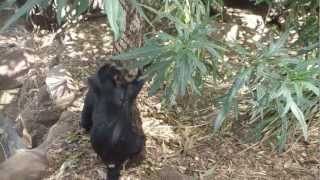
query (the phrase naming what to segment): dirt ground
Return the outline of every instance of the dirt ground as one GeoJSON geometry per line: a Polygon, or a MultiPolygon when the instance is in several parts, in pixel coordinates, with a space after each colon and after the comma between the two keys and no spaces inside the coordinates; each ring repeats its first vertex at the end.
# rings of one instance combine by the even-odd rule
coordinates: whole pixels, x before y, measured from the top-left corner
{"type": "MultiPolygon", "coordinates": [[[[146,148],[146,157],[141,164],[124,168],[121,179],[125,180],[144,179],[166,179],[170,180],[181,179],[253,179],[259,180],[263,179],[270,180],[274,179],[293,180],[315,180],[320,179],[320,121],[316,120],[310,126],[310,135],[307,143],[300,140],[288,145],[286,151],[281,154],[276,153],[273,143],[247,143],[244,135],[247,127],[228,128],[218,135],[212,135],[212,121],[217,113],[217,107],[212,104],[212,100],[223,94],[223,90],[215,88],[208,82],[208,89],[202,97],[193,97],[179,100],[179,105],[170,110],[164,110],[161,106],[161,93],[148,98],[148,84],[146,84],[138,99],[138,106],[141,112],[144,130],[147,137],[146,148]]],[[[57,34],[33,35],[33,45],[37,50],[40,59],[56,59],[68,69],[81,89],[81,93],[85,92],[86,77],[95,71],[97,65],[107,60],[111,52],[111,38],[104,19],[98,19],[69,27],[64,35],[57,34]],[[60,42],[55,42],[53,38],[60,39],[60,42]]],[[[82,131],[79,126],[80,114],[83,104],[83,96],[79,96],[68,110],[74,112],[73,119],[73,125],[67,133],[67,138],[60,139],[50,146],[48,154],[50,165],[45,180],[102,180],[105,176],[105,167],[91,148],[89,136],[82,131]]],[[[222,23],[219,28],[225,27],[226,31],[238,23],[222,23]]],[[[221,88],[229,86],[220,81],[221,88]]],[[[251,35],[247,34],[246,40],[250,39],[251,35]]],[[[230,59],[238,59],[231,56],[230,59]]],[[[239,27],[245,29],[249,28],[239,27]]]]}

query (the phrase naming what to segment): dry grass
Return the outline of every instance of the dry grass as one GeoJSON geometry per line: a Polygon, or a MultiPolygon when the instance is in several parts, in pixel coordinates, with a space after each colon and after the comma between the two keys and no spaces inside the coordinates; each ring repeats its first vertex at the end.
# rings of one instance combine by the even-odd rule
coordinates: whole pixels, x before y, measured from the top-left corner
{"type": "MultiPolygon", "coordinates": [[[[310,140],[307,144],[303,142],[298,142],[291,144],[286,152],[280,155],[273,151],[271,146],[263,144],[251,144],[243,143],[244,139],[238,138],[233,131],[228,131],[218,136],[211,135],[212,130],[210,126],[203,123],[201,119],[207,119],[192,114],[191,116],[162,112],[159,108],[159,101],[158,97],[147,97],[145,88],[138,101],[142,116],[144,130],[147,136],[146,151],[146,159],[138,166],[125,169],[122,173],[122,179],[164,179],[158,175],[163,167],[172,167],[166,169],[168,174],[175,169],[181,174],[198,179],[291,179],[297,179],[310,180],[318,178],[319,168],[319,143],[317,139],[319,136],[319,123],[311,126],[310,135],[310,140]],[[194,122],[184,123],[180,123],[181,118],[194,120],[194,122]]],[[[73,131],[69,132],[68,139],[62,139],[52,146],[49,154],[51,165],[47,179],[77,179],[81,180],[90,179],[103,179],[105,175],[105,171],[104,166],[91,149],[88,135],[86,135],[78,128],[79,114],[75,115],[73,131]]],[[[81,105],[81,99],[76,104],[81,105]]]]}

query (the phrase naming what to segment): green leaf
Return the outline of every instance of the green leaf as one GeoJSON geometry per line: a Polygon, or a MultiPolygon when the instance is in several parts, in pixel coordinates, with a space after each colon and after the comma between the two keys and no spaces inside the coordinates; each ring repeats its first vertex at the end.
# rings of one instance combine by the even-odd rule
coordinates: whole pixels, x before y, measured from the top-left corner
{"type": "Polygon", "coordinates": [[[210,53],[212,57],[216,57],[218,59],[222,59],[222,57],[214,48],[208,47],[207,48],[208,52],[210,53]]]}
{"type": "Polygon", "coordinates": [[[278,40],[274,43],[273,42],[271,43],[269,48],[263,53],[262,57],[268,58],[275,55],[276,54],[280,52],[285,43],[288,38],[290,33],[289,33],[290,31],[288,30],[282,34],[278,40]]]}
{"type": "Polygon", "coordinates": [[[153,82],[149,91],[148,95],[151,96],[152,96],[159,90],[165,79],[165,71],[159,71],[155,76],[153,80],[153,82]]]}
{"type": "Polygon", "coordinates": [[[278,148],[280,152],[284,149],[287,139],[288,135],[288,119],[285,115],[285,117],[282,117],[281,120],[282,121],[281,124],[281,133],[279,139],[278,148]]]}
{"type": "Polygon", "coordinates": [[[138,12],[146,21],[151,27],[154,27],[150,20],[149,19],[145,14],[141,7],[142,7],[142,4],[139,3],[135,0],[131,0],[133,5],[137,10],[138,12]]]}
{"type": "Polygon", "coordinates": [[[109,23],[114,34],[115,40],[119,40],[122,36],[124,31],[125,31],[125,14],[121,4],[120,4],[119,0],[104,0],[104,10],[107,15],[109,23]]]}
{"type": "Polygon", "coordinates": [[[300,125],[301,130],[302,128],[303,135],[305,140],[307,140],[308,136],[307,126],[304,115],[302,111],[300,109],[293,100],[292,102],[291,100],[290,104],[290,108],[292,112],[298,121],[300,125]]]}
{"type": "Polygon", "coordinates": [[[200,71],[202,75],[206,75],[207,73],[207,69],[203,62],[202,63],[199,59],[195,58],[194,61],[196,66],[200,71]]]}
{"type": "Polygon", "coordinates": [[[19,19],[19,18],[25,14],[34,7],[34,5],[41,3],[41,2],[45,0],[28,0],[24,5],[17,10],[15,14],[11,16],[9,20],[8,19],[2,28],[1,28],[0,32],[2,32],[6,29],[13,23],[19,19]]]}
{"type": "Polygon", "coordinates": [[[191,48],[204,48],[208,49],[209,48],[216,49],[218,50],[227,52],[228,50],[225,48],[214,43],[208,41],[204,41],[198,42],[200,41],[195,41],[194,43],[193,41],[190,47],[191,48]]]}
{"type": "Polygon", "coordinates": [[[188,78],[189,80],[188,73],[188,69],[187,65],[188,61],[187,54],[185,51],[183,51],[179,53],[176,58],[175,71],[174,83],[176,84],[179,95],[184,95],[186,90],[187,84],[188,78]]]}
{"type": "Polygon", "coordinates": [[[193,78],[191,78],[190,80],[190,84],[193,92],[194,91],[197,95],[201,95],[201,93],[198,85],[197,87],[193,78]]]}
{"type": "MultiPolygon", "coordinates": [[[[148,10],[154,13],[155,14],[159,15],[159,12],[153,8],[144,4],[137,3],[139,4],[136,5],[143,7],[148,10]]],[[[136,1],[136,0],[132,0],[135,1],[135,2],[132,3],[135,3],[136,1]]]]}
{"type": "Polygon", "coordinates": [[[166,70],[170,65],[172,62],[173,61],[164,60],[162,61],[151,64],[146,70],[145,73],[146,74],[150,76],[153,76],[154,73],[162,71],[166,71],[166,70]]]}
{"type": "Polygon", "coordinates": [[[160,32],[158,35],[159,36],[157,37],[163,41],[176,41],[177,38],[164,32],[160,32]]]}
{"type": "Polygon", "coordinates": [[[66,15],[66,2],[67,4],[66,0],[57,0],[57,20],[59,25],[61,25],[61,24],[64,19],[66,15]]]}
{"type": "Polygon", "coordinates": [[[223,102],[223,106],[214,122],[214,130],[217,131],[221,126],[226,117],[227,113],[231,110],[231,107],[233,103],[237,93],[243,86],[245,82],[249,80],[250,77],[252,72],[252,68],[248,68],[246,69],[242,68],[238,73],[236,76],[235,80],[227,94],[225,99],[223,102]]]}
{"type": "Polygon", "coordinates": [[[76,6],[76,14],[79,15],[86,11],[89,7],[90,3],[89,5],[89,0],[79,0],[75,3],[77,3],[76,6]]]}
{"type": "Polygon", "coordinates": [[[178,1],[180,0],[173,0],[175,4],[179,9],[180,11],[184,11],[184,6],[178,1]]]}
{"type": "Polygon", "coordinates": [[[311,83],[306,81],[302,81],[301,83],[303,87],[304,87],[311,91],[318,96],[320,96],[320,88],[316,87],[315,85],[311,83]]]}
{"type": "MultiPolygon", "coordinates": [[[[280,96],[282,96],[286,98],[286,105],[282,111],[281,117],[285,116],[288,112],[290,108],[291,104],[292,101],[293,103],[293,101],[290,90],[284,85],[282,85],[278,93],[278,96],[275,98],[279,99],[280,96]]],[[[280,112],[281,110],[281,103],[279,103],[280,105],[278,105],[278,111],[280,112]]]]}
{"type": "Polygon", "coordinates": [[[128,69],[141,68],[146,65],[153,62],[154,61],[156,60],[153,58],[144,58],[140,60],[137,60],[127,66],[128,69]]]}
{"type": "Polygon", "coordinates": [[[7,0],[3,2],[2,2],[0,6],[0,10],[4,10],[3,9],[11,7],[16,1],[17,0],[7,0]]]}
{"type": "MultiPolygon", "coordinates": [[[[194,64],[199,70],[202,75],[206,75],[207,71],[207,69],[204,63],[199,60],[196,55],[192,52],[191,51],[187,51],[187,55],[192,62],[193,62],[192,64],[194,64]]],[[[193,71],[193,66],[192,69],[190,73],[192,74],[194,70],[193,71]]],[[[191,64],[189,65],[192,66],[191,64]]]]}
{"type": "Polygon", "coordinates": [[[167,13],[159,13],[159,18],[163,18],[164,17],[175,23],[175,24],[177,28],[180,27],[178,28],[188,29],[189,27],[189,26],[185,24],[176,17],[171,15],[167,13]]]}

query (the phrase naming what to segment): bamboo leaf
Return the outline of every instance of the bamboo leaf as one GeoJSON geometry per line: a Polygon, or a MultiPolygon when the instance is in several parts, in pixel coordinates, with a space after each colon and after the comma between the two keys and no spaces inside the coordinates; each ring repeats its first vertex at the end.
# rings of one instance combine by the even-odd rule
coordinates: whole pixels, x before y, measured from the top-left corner
{"type": "Polygon", "coordinates": [[[115,40],[119,40],[122,36],[124,31],[125,31],[125,14],[121,4],[120,4],[119,0],[104,0],[104,10],[107,15],[109,23],[111,27],[114,34],[115,40]]]}
{"type": "Polygon", "coordinates": [[[298,121],[300,125],[300,127],[303,133],[304,139],[307,140],[308,136],[307,126],[304,115],[302,111],[300,109],[293,100],[292,102],[291,100],[290,104],[290,108],[292,112],[298,121]]]}
{"type": "Polygon", "coordinates": [[[3,2],[0,4],[0,10],[2,10],[6,8],[11,7],[15,2],[16,4],[16,0],[7,0],[3,2]]]}
{"type": "Polygon", "coordinates": [[[300,105],[303,99],[303,90],[300,82],[293,82],[294,87],[296,95],[297,103],[300,105]]]}
{"type": "Polygon", "coordinates": [[[153,76],[153,74],[161,71],[166,71],[167,68],[169,68],[167,67],[171,65],[171,61],[165,60],[162,61],[154,63],[149,67],[146,69],[145,74],[150,75],[148,76],[153,76]]]}
{"type": "Polygon", "coordinates": [[[304,82],[301,82],[302,86],[306,88],[311,91],[318,96],[320,96],[320,88],[317,87],[311,83],[306,81],[302,81],[304,82]]]}
{"type": "Polygon", "coordinates": [[[25,14],[34,7],[34,5],[41,3],[41,2],[45,0],[27,0],[25,4],[16,11],[16,13],[9,18],[1,29],[0,32],[2,32],[9,27],[12,23],[16,22],[19,18],[25,14]]]}
{"type": "Polygon", "coordinates": [[[76,6],[76,11],[77,15],[79,15],[86,11],[89,7],[90,3],[89,5],[89,0],[79,0],[75,3],[77,3],[76,6]]]}
{"type": "Polygon", "coordinates": [[[280,51],[284,45],[289,36],[289,32],[290,32],[288,29],[287,31],[283,33],[280,37],[275,43],[271,43],[269,48],[267,50],[263,55],[263,57],[267,57],[266,58],[274,55],[280,52],[280,51]]]}
{"type": "Polygon", "coordinates": [[[205,49],[211,48],[223,51],[228,51],[227,49],[214,43],[207,41],[194,41],[196,42],[191,42],[193,43],[189,46],[192,48],[207,48],[205,49]]]}
{"type": "Polygon", "coordinates": [[[218,59],[222,59],[222,57],[214,48],[208,47],[207,48],[208,52],[210,53],[212,57],[216,57],[218,59]]]}
{"type": "Polygon", "coordinates": [[[59,25],[61,25],[62,22],[66,15],[66,8],[65,10],[66,6],[66,0],[57,0],[57,20],[59,25]]]}
{"type": "Polygon", "coordinates": [[[200,60],[193,54],[195,56],[192,56],[192,59],[195,65],[199,70],[202,75],[206,75],[207,73],[207,69],[204,63],[200,60]]]}
{"type": "Polygon", "coordinates": [[[148,95],[151,96],[152,96],[159,90],[165,79],[165,71],[161,71],[158,73],[157,74],[153,80],[153,82],[149,91],[148,95]]]}
{"type": "Polygon", "coordinates": [[[282,117],[281,120],[281,133],[279,139],[278,148],[280,152],[284,149],[287,139],[288,135],[288,119],[285,115],[285,117],[282,117]]]}
{"type": "Polygon", "coordinates": [[[228,92],[224,101],[223,102],[223,106],[214,122],[214,130],[217,131],[221,126],[226,117],[227,113],[231,110],[231,107],[233,103],[237,93],[243,86],[245,82],[249,80],[250,77],[253,69],[249,68],[247,69],[241,69],[238,73],[232,86],[228,92]]]}
{"type": "Polygon", "coordinates": [[[127,66],[128,69],[141,68],[146,65],[151,63],[156,60],[153,58],[143,58],[143,59],[136,61],[135,61],[127,66]]]}
{"type": "Polygon", "coordinates": [[[137,10],[138,12],[146,21],[151,27],[154,27],[150,20],[149,19],[145,14],[141,7],[142,7],[142,4],[139,3],[135,0],[131,0],[131,1],[133,5],[137,10]]]}

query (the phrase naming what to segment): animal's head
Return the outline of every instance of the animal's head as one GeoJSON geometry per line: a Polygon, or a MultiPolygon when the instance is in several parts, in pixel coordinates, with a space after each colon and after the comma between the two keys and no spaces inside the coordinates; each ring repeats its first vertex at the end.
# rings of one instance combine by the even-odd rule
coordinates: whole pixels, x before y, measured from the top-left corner
{"type": "Polygon", "coordinates": [[[131,111],[133,103],[143,86],[144,82],[143,80],[138,80],[142,73],[138,73],[137,77],[131,82],[126,82],[121,73],[116,67],[107,64],[103,66],[98,70],[97,74],[93,76],[88,79],[89,85],[92,89],[97,98],[97,101],[102,101],[115,108],[119,110],[127,110],[131,111]]]}

